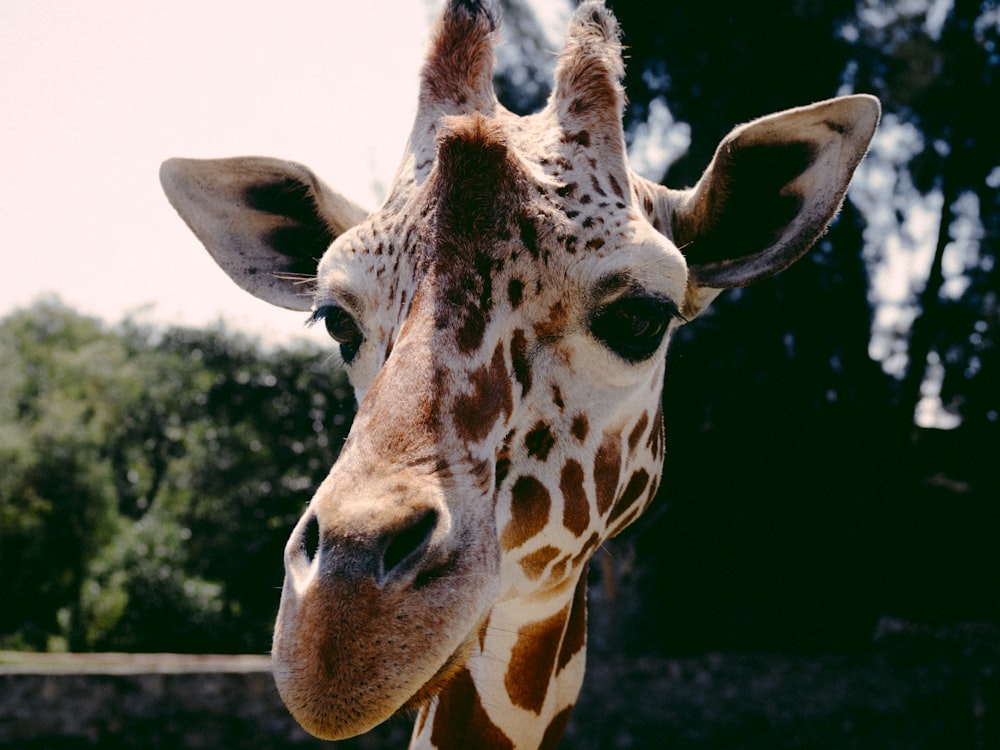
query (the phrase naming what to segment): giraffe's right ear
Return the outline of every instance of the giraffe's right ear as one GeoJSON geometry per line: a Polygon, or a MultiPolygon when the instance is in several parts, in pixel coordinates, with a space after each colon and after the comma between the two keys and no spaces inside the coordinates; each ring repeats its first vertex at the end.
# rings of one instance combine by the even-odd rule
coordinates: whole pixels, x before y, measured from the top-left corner
{"type": "Polygon", "coordinates": [[[292,162],[260,157],[242,157],[214,160],[171,159],[163,163],[160,172],[161,184],[170,202],[215,260],[240,287],[261,299],[278,306],[296,310],[308,310],[311,305],[311,294],[303,282],[315,276],[319,260],[334,238],[367,217],[368,212],[324,184],[307,168],[292,162]]]}
{"type": "Polygon", "coordinates": [[[867,151],[880,117],[879,100],[866,94],[837,98],[767,116],[734,129],[720,144],[713,160],[696,186],[689,191],[665,191],[674,196],[671,223],[674,240],[687,259],[689,272],[688,312],[696,314],[721,289],[743,286],[779,272],[803,255],[819,238],[840,207],[855,169],[867,151]]]}

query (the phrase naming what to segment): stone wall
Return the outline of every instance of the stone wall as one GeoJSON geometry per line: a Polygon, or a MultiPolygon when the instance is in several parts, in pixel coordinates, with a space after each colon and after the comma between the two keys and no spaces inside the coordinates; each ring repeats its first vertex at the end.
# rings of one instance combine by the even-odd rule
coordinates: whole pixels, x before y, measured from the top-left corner
{"type": "MultiPolygon", "coordinates": [[[[937,631],[889,624],[870,650],[863,653],[816,656],[710,654],[687,658],[633,658],[595,653],[589,666],[585,689],[562,747],[583,750],[642,748],[681,748],[697,750],[1000,750],[1000,629],[980,625],[937,631]]],[[[340,748],[344,750],[405,749],[410,721],[398,719],[363,737],[341,743],[326,743],[307,736],[287,714],[275,690],[266,657],[206,657],[167,655],[116,655],[46,656],[0,653],[0,750],[108,750],[340,748]]]]}

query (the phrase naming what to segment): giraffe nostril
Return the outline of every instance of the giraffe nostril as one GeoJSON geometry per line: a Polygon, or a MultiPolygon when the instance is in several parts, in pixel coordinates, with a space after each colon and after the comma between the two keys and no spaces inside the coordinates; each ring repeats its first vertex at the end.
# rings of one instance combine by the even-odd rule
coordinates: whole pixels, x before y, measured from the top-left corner
{"type": "Polygon", "coordinates": [[[382,564],[379,573],[380,582],[384,582],[390,577],[408,561],[415,561],[421,552],[428,546],[430,538],[438,522],[438,513],[434,510],[427,510],[414,518],[409,525],[402,529],[397,531],[389,538],[382,556],[382,564]]]}
{"type": "Polygon", "coordinates": [[[311,562],[319,552],[320,544],[320,534],[319,523],[315,514],[311,514],[305,526],[302,530],[301,546],[301,550],[306,557],[307,561],[311,562]]]}

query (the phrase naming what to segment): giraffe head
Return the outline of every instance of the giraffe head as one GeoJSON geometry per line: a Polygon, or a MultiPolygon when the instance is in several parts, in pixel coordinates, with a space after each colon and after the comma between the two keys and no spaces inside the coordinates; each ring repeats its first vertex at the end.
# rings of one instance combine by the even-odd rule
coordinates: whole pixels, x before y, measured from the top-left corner
{"type": "Polygon", "coordinates": [[[417,117],[397,176],[384,206],[368,214],[298,165],[270,159],[171,160],[162,167],[162,183],[173,205],[220,264],[242,288],[276,305],[309,311],[337,341],[360,405],[349,439],[287,543],[285,583],[274,636],[275,675],[283,698],[303,727],[331,739],[360,733],[403,709],[426,705],[415,734],[442,746],[464,732],[467,746],[536,746],[559,735],[583,671],[583,568],[596,548],[639,516],[658,490],[663,452],[661,404],[665,349],[672,330],[698,314],[720,290],[753,282],[781,270],[808,250],[835,213],[878,122],[878,102],[867,95],[841,98],[773,115],[737,128],[724,140],[701,180],[690,190],[670,190],[638,177],[628,166],[621,121],[623,65],[617,23],[600,2],[584,3],[572,19],[548,106],[534,116],[516,117],[498,103],[492,87],[494,14],[481,0],[451,0],[436,27],[423,71],[417,117]]]}

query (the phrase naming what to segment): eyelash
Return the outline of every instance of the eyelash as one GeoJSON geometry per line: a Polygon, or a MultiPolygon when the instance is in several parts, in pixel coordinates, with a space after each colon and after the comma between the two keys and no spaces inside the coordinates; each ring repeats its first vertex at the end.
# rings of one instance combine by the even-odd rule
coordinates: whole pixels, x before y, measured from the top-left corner
{"type": "Polygon", "coordinates": [[[326,305],[315,310],[306,322],[309,327],[323,320],[328,333],[339,345],[341,355],[345,364],[351,364],[356,357],[364,339],[363,333],[354,318],[343,308],[337,305],[326,305]]]}

